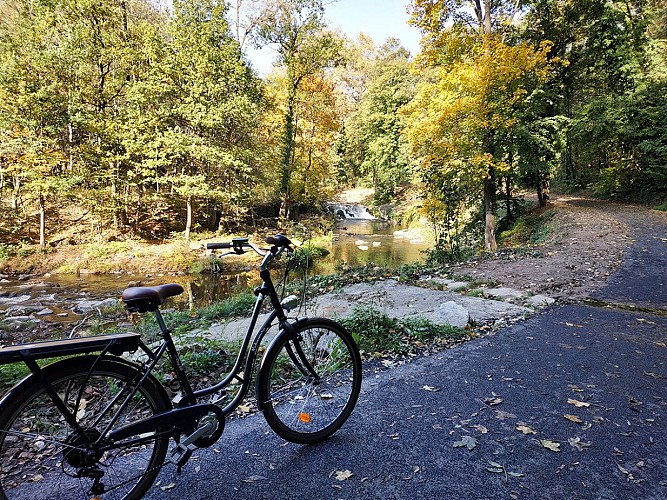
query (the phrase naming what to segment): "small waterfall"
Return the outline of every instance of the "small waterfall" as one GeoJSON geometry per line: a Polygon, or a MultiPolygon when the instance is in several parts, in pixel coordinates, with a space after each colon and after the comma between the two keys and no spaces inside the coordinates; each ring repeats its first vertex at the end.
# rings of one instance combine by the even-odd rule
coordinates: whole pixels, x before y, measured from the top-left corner
{"type": "Polygon", "coordinates": [[[326,206],[326,210],[338,219],[376,220],[378,218],[371,214],[365,206],[359,204],[347,203],[331,203],[326,206]]]}

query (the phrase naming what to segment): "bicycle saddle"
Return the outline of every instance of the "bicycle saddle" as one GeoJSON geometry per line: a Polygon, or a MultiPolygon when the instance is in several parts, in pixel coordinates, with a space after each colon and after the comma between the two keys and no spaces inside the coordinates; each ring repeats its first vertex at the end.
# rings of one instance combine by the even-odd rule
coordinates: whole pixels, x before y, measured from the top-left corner
{"type": "Polygon", "coordinates": [[[150,287],[131,287],[124,290],[122,294],[121,299],[124,303],[129,311],[142,313],[150,311],[155,311],[167,298],[181,294],[184,290],[182,286],[178,284],[172,283],[150,287]]]}

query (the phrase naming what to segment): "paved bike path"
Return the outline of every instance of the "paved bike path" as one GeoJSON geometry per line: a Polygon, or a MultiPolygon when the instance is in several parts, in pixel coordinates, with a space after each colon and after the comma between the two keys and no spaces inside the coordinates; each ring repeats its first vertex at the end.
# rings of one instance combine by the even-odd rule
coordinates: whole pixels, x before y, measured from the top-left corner
{"type": "MultiPolygon", "coordinates": [[[[211,449],[198,451],[179,476],[169,467],[146,498],[283,498],[288,499],[429,498],[502,499],[506,498],[667,499],[667,315],[572,304],[551,308],[544,313],[485,338],[386,371],[368,367],[361,400],[347,424],[330,440],[314,447],[287,444],[270,432],[260,415],[230,422],[221,440],[211,449]]],[[[667,227],[647,224],[638,226],[637,242],[629,251],[623,266],[596,297],[616,303],[629,302],[664,310],[665,254],[667,227]]]]}

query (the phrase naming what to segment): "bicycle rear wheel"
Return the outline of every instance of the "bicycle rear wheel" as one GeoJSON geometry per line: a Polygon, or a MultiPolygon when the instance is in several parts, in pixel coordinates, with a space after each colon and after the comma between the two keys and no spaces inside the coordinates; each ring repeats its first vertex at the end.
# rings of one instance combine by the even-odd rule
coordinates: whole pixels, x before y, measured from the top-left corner
{"type": "Polygon", "coordinates": [[[289,441],[302,444],[311,444],[324,440],[341,427],[353,410],[361,390],[362,366],[358,348],[351,335],[338,323],[327,319],[313,318],[296,325],[298,342],[291,340],[285,335],[277,340],[268,351],[260,369],[257,392],[260,407],[268,424],[280,436],[289,441]],[[298,352],[299,347],[314,373],[306,366],[298,352]]]}
{"type": "Polygon", "coordinates": [[[150,488],[166,455],[169,437],[146,436],[138,443],[136,438],[112,445],[109,450],[90,444],[98,440],[103,448],[106,443],[102,434],[110,423],[112,430],[170,408],[171,404],[164,390],[153,377],[146,378],[124,410],[117,415],[120,405],[130,391],[130,383],[138,381],[136,369],[122,360],[107,358],[95,361],[97,357],[84,356],[67,359],[45,367],[42,373],[44,380],[49,382],[85,431],[85,436],[78,435],[66,421],[40,383],[33,378],[22,384],[11,398],[6,398],[0,411],[0,499],[28,499],[53,498],[60,500],[100,498],[107,499],[139,499],[150,488]]]}

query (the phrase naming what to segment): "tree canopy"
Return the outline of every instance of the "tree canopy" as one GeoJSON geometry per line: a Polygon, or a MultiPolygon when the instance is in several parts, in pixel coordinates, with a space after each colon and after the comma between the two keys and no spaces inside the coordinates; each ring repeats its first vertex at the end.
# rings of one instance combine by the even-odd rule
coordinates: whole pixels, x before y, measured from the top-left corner
{"type": "Polygon", "coordinates": [[[267,216],[294,217],[317,210],[341,188],[374,187],[374,205],[387,205],[409,191],[445,247],[453,248],[466,226],[491,250],[496,248],[496,231],[513,216],[517,191],[531,189],[545,205],[554,182],[564,189],[589,188],[601,195],[662,203],[667,192],[667,42],[665,5],[651,0],[413,0],[410,5],[411,21],[422,33],[420,54],[410,54],[396,38],[377,43],[362,34],[353,40],[327,26],[326,1],[309,0],[174,0],[167,10],[151,0],[0,0],[0,198],[4,211],[23,225],[37,228],[41,246],[49,244],[49,221],[54,213],[75,206],[92,236],[108,233],[161,239],[177,232],[189,238],[192,231],[232,229],[267,216]],[[274,70],[260,79],[244,52],[251,46],[270,46],[275,53],[274,70]]]}

